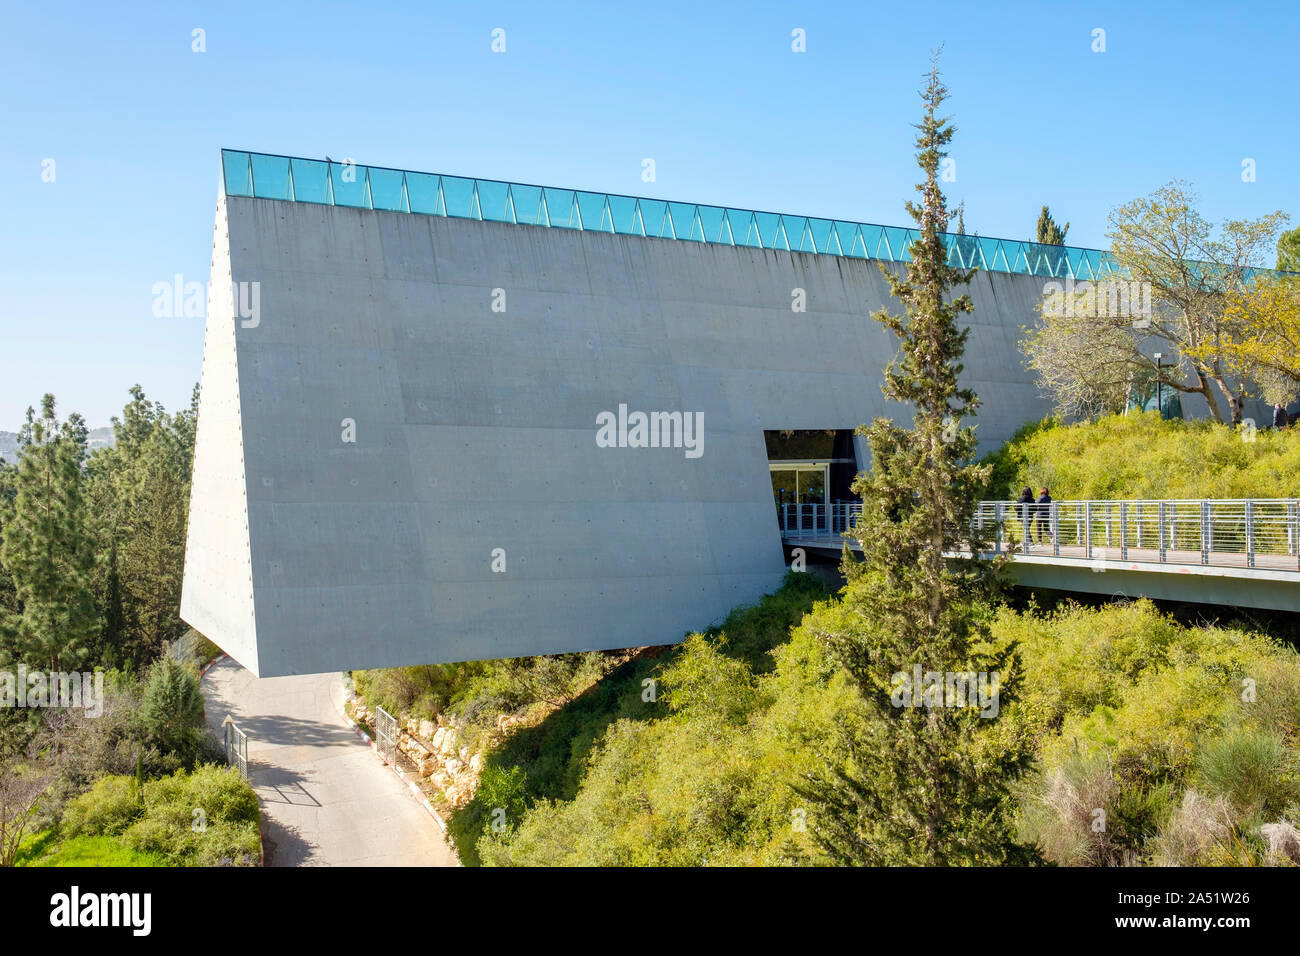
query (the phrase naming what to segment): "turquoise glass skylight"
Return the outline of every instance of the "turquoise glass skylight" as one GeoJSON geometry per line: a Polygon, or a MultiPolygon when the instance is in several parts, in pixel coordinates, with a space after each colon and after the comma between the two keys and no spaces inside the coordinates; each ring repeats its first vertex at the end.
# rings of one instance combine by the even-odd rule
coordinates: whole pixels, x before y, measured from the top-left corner
{"type": "MultiPolygon", "coordinates": [[[[902,262],[910,261],[910,246],[920,235],[915,229],[513,183],[223,149],[221,158],[226,195],[311,203],[678,240],[902,262]]],[[[945,234],[951,266],[1056,278],[1095,279],[1117,271],[1106,251],[965,235],[945,234]]]]}

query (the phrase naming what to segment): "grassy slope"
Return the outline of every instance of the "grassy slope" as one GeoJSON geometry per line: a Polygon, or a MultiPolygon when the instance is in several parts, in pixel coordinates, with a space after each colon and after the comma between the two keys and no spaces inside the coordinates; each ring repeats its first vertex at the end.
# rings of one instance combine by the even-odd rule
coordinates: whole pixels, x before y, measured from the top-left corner
{"type": "Polygon", "coordinates": [[[120,839],[107,836],[78,836],[60,840],[54,830],[46,830],[25,839],[16,861],[16,866],[51,867],[157,867],[169,865],[163,857],[157,854],[137,852],[123,845],[120,839]]]}

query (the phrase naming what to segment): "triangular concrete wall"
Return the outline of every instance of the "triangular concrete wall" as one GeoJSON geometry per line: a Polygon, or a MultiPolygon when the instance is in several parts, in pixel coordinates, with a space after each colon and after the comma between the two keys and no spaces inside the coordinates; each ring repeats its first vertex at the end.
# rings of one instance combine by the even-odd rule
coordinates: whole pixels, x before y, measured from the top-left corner
{"type": "Polygon", "coordinates": [[[256,632],[235,327],[236,319],[232,279],[226,201],[223,189],[218,197],[208,298],[200,397],[180,614],[184,620],[250,670],[258,672],[256,632]]]}

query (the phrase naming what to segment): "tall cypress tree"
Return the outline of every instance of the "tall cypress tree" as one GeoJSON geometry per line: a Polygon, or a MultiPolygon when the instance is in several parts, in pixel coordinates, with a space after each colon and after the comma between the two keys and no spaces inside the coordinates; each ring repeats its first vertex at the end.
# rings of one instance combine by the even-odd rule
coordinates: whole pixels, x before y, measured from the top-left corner
{"type": "Polygon", "coordinates": [[[86,454],[86,427],[78,414],[61,424],[56,420],[54,396],[46,394],[39,419],[30,407],[20,437],[20,452],[12,510],[4,526],[0,552],[0,562],[12,576],[20,612],[8,615],[6,630],[14,642],[8,652],[35,667],[57,670],[76,667],[84,661],[98,631],[98,619],[90,587],[95,548],[86,528],[82,467],[86,454]]]}
{"type": "MultiPolygon", "coordinates": [[[[885,369],[884,395],[913,409],[910,431],[883,417],[857,430],[869,440],[873,464],[853,485],[865,502],[856,533],[864,553],[860,562],[845,548],[843,610],[823,632],[832,654],[855,679],[862,695],[865,721],[845,742],[848,760],[833,763],[798,789],[819,808],[810,818],[812,836],[833,861],[868,865],[998,863],[1018,857],[1008,824],[1007,784],[1027,765],[1028,754],[991,745],[990,722],[975,708],[959,706],[898,706],[899,674],[998,673],[998,704],[1004,707],[1015,679],[1013,652],[991,647],[988,627],[998,590],[996,568],[973,559],[945,558],[945,554],[983,546],[972,529],[972,518],[989,470],[971,463],[977,446],[973,428],[959,425],[979,405],[975,394],[958,383],[967,332],[957,319],[974,308],[968,295],[949,296],[953,287],[968,283],[974,272],[950,268],[943,236],[950,220],[937,174],[955,129],[939,111],[947,95],[935,62],[923,95],[924,114],[916,138],[920,202],[906,205],[919,230],[904,279],[884,268],[892,292],[905,309],[902,315],[883,309],[872,316],[899,339],[900,351],[885,369]]],[[[913,687],[911,699],[922,702],[922,687],[913,687]]]]}
{"type": "Polygon", "coordinates": [[[1052,245],[1064,245],[1070,224],[1067,222],[1063,228],[1059,226],[1050,213],[1048,205],[1043,205],[1037,224],[1036,240],[1039,244],[1052,245]]]}

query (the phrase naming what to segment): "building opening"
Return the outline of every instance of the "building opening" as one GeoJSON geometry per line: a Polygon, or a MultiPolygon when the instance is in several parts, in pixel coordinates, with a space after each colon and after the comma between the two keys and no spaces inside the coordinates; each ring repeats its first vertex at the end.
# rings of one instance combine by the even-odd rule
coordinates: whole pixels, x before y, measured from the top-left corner
{"type": "Polygon", "coordinates": [[[852,429],[820,429],[816,430],[773,430],[764,432],[775,506],[783,532],[801,531],[811,534],[836,534],[837,513],[858,500],[850,489],[858,468],[855,454],[852,429]]]}

